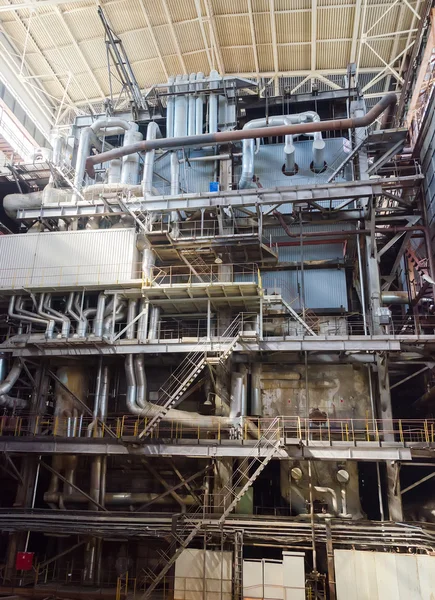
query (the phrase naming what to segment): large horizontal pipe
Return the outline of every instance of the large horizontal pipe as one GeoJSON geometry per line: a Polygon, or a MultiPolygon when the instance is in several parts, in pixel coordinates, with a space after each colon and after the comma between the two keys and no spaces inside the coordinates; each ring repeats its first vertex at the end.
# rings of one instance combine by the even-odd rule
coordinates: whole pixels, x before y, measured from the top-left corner
{"type": "Polygon", "coordinates": [[[311,123],[304,123],[293,125],[285,125],[247,130],[238,130],[212,133],[201,135],[166,138],[138,142],[134,144],[113,149],[87,158],[86,163],[86,171],[90,177],[95,177],[94,165],[102,163],[138,152],[145,152],[158,149],[174,149],[192,146],[202,147],[240,141],[246,139],[264,138],[278,136],[308,134],[318,132],[353,129],[366,127],[373,123],[390,105],[396,104],[397,98],[396,93],[388,93],[367,114],[362,117],[351,119],[342,119],[311,123]]]}
{"type": "MultiPolygon", "coordinates": [[[[163,497],[161,494],[154,493],[128,492],[115,492],[113,493],[106,493],[104,499],[105,504],[115,505],[142,504],[150,502],[155,502],[159,504],[169,504],[173,503],[173,499],[167,496],[163,497]]],[[[73,492],[72,494],[64,495],[57,492],[48,492],[44,494],[44,501],[50,504],[58,504],[60,499],[67,503],[85,503],[89,501],[85,496],[77,492],[73,492]]],[[[191,505],[195,504],[194,498],[190,495],[180,496],[186,505],[191,505]]]]}

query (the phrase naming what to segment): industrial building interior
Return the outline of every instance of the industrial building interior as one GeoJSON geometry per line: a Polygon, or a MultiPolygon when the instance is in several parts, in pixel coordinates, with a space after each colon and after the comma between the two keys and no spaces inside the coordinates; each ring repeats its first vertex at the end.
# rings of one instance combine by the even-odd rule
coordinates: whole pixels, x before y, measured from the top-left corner
{"type": "Polygon", "coordinates": [[[183,600],[433,600],[435,587],[435,243],[435,2],[422,0],[154,0],[6,0],[0,10],[0,599],[183,600]]]}

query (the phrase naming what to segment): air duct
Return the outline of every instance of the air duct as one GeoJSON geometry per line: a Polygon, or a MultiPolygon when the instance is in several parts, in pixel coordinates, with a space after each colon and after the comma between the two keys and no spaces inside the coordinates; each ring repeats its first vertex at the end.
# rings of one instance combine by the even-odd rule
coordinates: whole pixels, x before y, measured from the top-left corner
{"type": "Polygon", "coordinates": [[[137,152],[144,152],[155,149],[174,149],[192,146],[203,147],[236,142],[242,140],[278,136],[306,134],[313,134],[317,132],[334,131],[352,129],[369,126],[378,117],[392,104],[397,103],[397,97],[395,93],[388,93],[367,113],[363,116],[358,118],[339,119],[314,123],[304,123],[261,128],[249,130],[236,130],[192,136],[165,138],[158,140],[139,142],[130,146],[125,146],[113,149],[95,156],[89,156],[86,162],[86,169],[89,176],[94,177],[94,165],[137,152]]]}
{"type": "MultiPolygon", "coordinates": [[[[0,406],[8,408],[23,408],[28,404],[25,400],[12,397],[8,395],[20,376],[23,368],[22,362],[17,358],[6,378],[0,382],[0,406]]],[[[2,366],[5,360],[2,356],[2,366]]]]}
{"type": "MultiPolygon", "coordinates": [[[[155,154],[155,150],[151,150],[145,154],[144,166],[142,183],[143,195],[145,200],[152,192],[152,186],[154,167],[155,154]]],[[[161,137],[160,127],[154,122],[149,122],[147,130],[147,141],[154,140],[161,137]]],[[[169,105],[168,108],[169,111],[169,105]]]]}

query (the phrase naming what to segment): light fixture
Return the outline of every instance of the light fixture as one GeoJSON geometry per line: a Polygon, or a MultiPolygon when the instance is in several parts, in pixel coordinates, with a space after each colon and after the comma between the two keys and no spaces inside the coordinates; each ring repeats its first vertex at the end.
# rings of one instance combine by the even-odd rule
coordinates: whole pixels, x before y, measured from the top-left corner
{"type": "Polygon", "coordinates": [[[215,259],[214,263],[217,264],[222,264],[223,262],[221,258],[219,257],[221,256],[217,256],[215,259]]]}

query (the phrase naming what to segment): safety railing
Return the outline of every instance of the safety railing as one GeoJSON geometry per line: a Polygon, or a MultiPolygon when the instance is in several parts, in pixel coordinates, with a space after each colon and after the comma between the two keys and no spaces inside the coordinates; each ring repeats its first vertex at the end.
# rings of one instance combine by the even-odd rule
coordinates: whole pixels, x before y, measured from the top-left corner
{"type": "Polygon", "coordinates": [[[204,264],[199,267],[193,265],[189,267],[188,265],[160,267],[153,267],[151,271],[151,277],[149,283],[144,281],[144,286],[149,287],[157,287],[188,286],[196,284],[210,284],[217,283],[221,284],[236,283],[252,283],[261,284],[261,280],[258,265],[253,263],[246,264],[204,264]]]}
{"type": "MultiPolygon", "coordinates": [[[[192,423],[192,418],[161,421],[149,437],[154,440],[159,439],[169,440],[176,443],[185,440],[193,443],[213,440],[213,445],[229,439],[242,443],[259,439],[275,419],[273,435],[276,439],[296,440],[308,443],[318,441],[327,443],[340,442],[380,442],[394,440],[403,444],[422,443],[435,444],[435,419],[415,420],[410,419],[390,420],[386,421],[368,418],[330,418],[326,415],[319,418],[313,418],[296,416],[266,417],[237,417],[229,424],[227,418],[222,425],[218,419],[216,425],[205,429],[192,423]]],[[[109,417],[98,429],[89,427],[93,421],[92,416],[66,417],[58,417],[50,415],[24,415],[17,416],[0,415],[0,437],[52,437],[72,439],[92,438],[137,438],[147,429],[150,419],[129,414],[109,417]]]]}
{"type": "Polygon", "coordinates": [[[149,224],[150,234],[168,233],[172,233],[174,238],[181,240],[212,237],[229,235],[233,236],[254,235],[258,234],[258,227],[254,222],[252,218],[242,217],[218,219],[201,219],[189,221],[180,221],[176,223],[170,221],[168,215],[160,215],[158,218],[151,220],[149,224]],[[175,234],[175,224],[176,226],[176,237],[175,234]]]}

